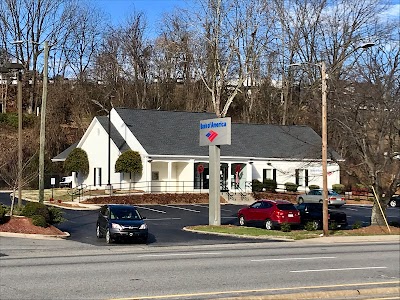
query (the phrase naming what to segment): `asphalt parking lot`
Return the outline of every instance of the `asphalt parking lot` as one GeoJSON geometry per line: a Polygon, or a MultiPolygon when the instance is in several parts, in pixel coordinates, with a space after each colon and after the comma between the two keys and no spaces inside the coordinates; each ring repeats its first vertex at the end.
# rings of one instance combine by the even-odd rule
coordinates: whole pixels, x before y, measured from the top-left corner
{"type": "MultiPolygon", "coordinates": [[[[247,239],[231,237],[225,237],[194,233],[183,231],[182,228],[186,226],[197,225],[208,225],[208,204],[193,204],[191,205],[141,205],[137,206],[140,213],[146,217],[150,235],[148,243],[151,246],[184,245],[200,245],[224,243],[255,242],[262,242],[258,239],[247,239]]],[[[106,245],[104,238],[99,240],[95,236],[95,228],[98,211],[79,211],[65,210],[65,218],[69,220],[58,226],[61,230],[68,231],[71,235],[70,239],[81,242],[97,245],[106,245]]],[[[362,222],[365,227],[370,223],[371,206],[366,206],[346,205],[341,208],[336,210],[345,212],[348,218],[349,228],[353,224],[358,221],[362,222]]],[[[238,225],[236,213],[243,205],[226,204],[221,206],[221,223],[224,225],[238,225]]],[[[400,208],[387,208],[388,222],[400,222],[400,208]]]]}
{"type": "MultiPolygon", "coordinates": [[[[265,240],[216,236],[189,232],[181,230],[183,227],[193,225],[208,225],[208,204],[193,204],[191,205],[141,205],[137,206],[140,213],[144,216],[149,227],[149,235],[148,246],[155,246],[186,245],[199,245],[250,242],[265,242],[265,240]]],[[[102,245],[106,246],[105,239],[97,239],[95,233],[96,222],[98,214],[98,210],[70,210],[64,209],[64,217],[67,221],[56,226],[60,229],[71,233],[69,239],[79,242],[94,245],[102,245]]],[[[345,212],[347,216],[350,229],[352,224],[358,221],[362,222],[365,227],[370,224],[371,206],[355,205],[346,205],[338,209],[331,209],[345,212]]],[[[221,206],[221,223],[225,225],[237,225],[236,212],[245,205],[226,204],[221,206]]],[[[388,222],[400,222],[400,208],[387,208],[388,222]]],[[[9,205],[9,197],[0,192],[0,202],[9,205]]]]}

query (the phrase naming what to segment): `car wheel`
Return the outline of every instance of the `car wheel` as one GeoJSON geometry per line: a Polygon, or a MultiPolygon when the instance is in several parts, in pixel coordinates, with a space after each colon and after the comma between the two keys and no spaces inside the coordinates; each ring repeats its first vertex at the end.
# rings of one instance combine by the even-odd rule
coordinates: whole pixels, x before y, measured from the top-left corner
{"type": "Polygon", "coordinates": [[[107,229],[106,234],[106,242],[107,244],[111,244],[113,241],[111,237],[110,231],[111,230],[107,229]]]}
{"type": "Polygon", "coordinates": [[[246,224],[246,223],[245,219],[243,215],[242,214],[239,218],[239,225],[241,226],[245,226],[246,224]]]}
{"type": "Polygon", "coordinates": [[[271,220],[267,219],[265,222],[265,229],[270,230],[274,229],[273,228],[273,224],[271,220]]]}
{"type": "Polygon", "coordinates": [[[298,204],[300,204],[304,203],[304,199],[300,197],[298,200],[298,204]]]}
{"type": "Polygon", "coordinates": [[[389,202],[389,206],[392,207],[396,207],[396,201],[394,200],[390,200],[389,202]]]}
{"type": "Polygon", "coordinates": [[[320,227],[320,222],[316,220],[315,219],[312,223],[312,226],[314,230],[318,230],[320,227]]]}
{"type": "Polygon", "coordinates": [[[96,234],[97,238],[102,238],[102,236],[99,224],[97,224],[96,229],[96,234]]]}

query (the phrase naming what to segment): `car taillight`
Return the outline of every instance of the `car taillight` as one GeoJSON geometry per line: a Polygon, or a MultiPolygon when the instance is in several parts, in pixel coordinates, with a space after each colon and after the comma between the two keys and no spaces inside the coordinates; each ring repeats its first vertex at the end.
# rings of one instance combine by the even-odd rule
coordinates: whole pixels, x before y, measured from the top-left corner
{"type": "Polygon", "coordinates": [[[332,200],[336,200],[336,197],[330,197],[327,199],[332,200]]]}
{"type": "Polygon", "coordinates": [[[342,196],[341,201],[345,201],[345,198],[343,197],[342,196]]]}

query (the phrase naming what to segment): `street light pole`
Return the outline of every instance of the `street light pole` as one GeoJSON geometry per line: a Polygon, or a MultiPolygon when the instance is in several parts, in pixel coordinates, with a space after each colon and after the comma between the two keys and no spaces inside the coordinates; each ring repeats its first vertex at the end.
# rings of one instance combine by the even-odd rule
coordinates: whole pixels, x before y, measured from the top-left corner
{"type": "Polygon", "coordinates": [[[22,154],[23,156],[22,149],[22,125],[23,127],[22,120],[22,74],[20,69],[18,72],[18,83],[17,81],[18,89],[17,95],[18,115],[18,208],[21,208],[22,204],[22,154]]]}
{"type": "Polygon", "coordinates": [[[40,136],[39,160],[39,202],[44,203],[44,167],[45,133],[45,124],[46,108],[47,94],[48,72],[48,56],[49,52],[48,45],[48,41],[44,41],[44,58],[43,81],[43,87],[42,96],[41,113],[40,136]]]}

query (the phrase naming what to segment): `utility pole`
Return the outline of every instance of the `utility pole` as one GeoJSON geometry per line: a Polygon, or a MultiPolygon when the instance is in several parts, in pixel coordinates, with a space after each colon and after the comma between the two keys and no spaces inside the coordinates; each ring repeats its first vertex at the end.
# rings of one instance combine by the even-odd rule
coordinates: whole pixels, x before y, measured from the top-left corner
{"type": "Polygon", "coordinates": [[[40,134],[40,138],[39,161],[39,202],[44,203],[44,167],[45,133],[45,126],[46,106],[47,94],[48,72],[48,56],[49,52],[48,45],[48,41],[44,41],[44,59],[43,82],[42,100],[41,109],[41,115],[40,134]]]}
{"type": "Polygon", "coordinates": [[[320,62],[321,72],[321,85],[322,95],[322,162],[323,184],[323,236],[329,236],[328,219],[328,194],[327,171],[327,97],[326,66],[324,61],[320,62]]]}

